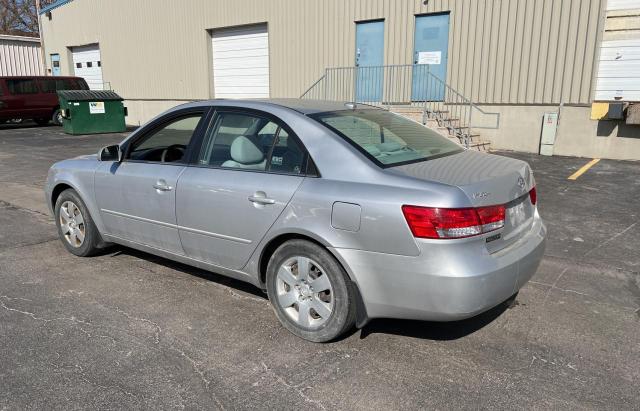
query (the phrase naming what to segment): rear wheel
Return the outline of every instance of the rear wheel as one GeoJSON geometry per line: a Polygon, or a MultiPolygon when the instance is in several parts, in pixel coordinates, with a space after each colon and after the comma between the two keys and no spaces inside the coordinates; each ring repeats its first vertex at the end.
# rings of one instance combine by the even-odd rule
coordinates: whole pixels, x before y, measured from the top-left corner
{"type": "Polygon", "coordinates": [[[61,126],[62,124],[63,119],[62,112],[60,109],[56,109],[58,110],[55,110],[52,116],[52,120],[55,125],[61,126]]]}
{"type": "Polygon", "coordinates": [[[271,303],[280,322],[295,335],[313,342],[326,342],[336,338],[354,326],[355,320],[355,298],[354,291],[345,271],[331,254],[321,246],[305,240],[291,240],[280,246],[270,258],[267,270],[267,290],[271,303]]]}
{"type": "Polygon", "coordinates": [[[97,247],[100,242],[100,235],[84,203],[74,189],[67,189],[60,194],[55,205],[55,219],[59,236],[63,244],[68,251],[77,256],[90,256],[98,252],[99,248],[97,247]]]}
{"type": "Polygon", "coordinates": [[[43,118],[37,118],[33,120],[35,121],[35,123],[41,126],[44,126],[48,124],[49,123],[49,119],[43,118]]]}

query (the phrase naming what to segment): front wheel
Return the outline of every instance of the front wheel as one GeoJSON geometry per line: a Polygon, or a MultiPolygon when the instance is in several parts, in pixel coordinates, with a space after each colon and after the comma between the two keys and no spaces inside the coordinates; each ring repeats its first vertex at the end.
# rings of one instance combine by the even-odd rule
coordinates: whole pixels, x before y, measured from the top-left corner
{"type": "Polygon", "coordinates": [[[77,256],[90,256],[96,254],[99,250],[98,245],[100,242],[100,235],[90,215],[86,206],[75,190],[71,189],[67,189],[60,194],[56,201],[55,208],[55,219],[59,236],[63,244],[68,251],[77,256]]]}
{"type": "Polygon", "coordinates": [[[267,290],[270,301],[279,320],[292,333],[304,339],[314,342],[325,342],[333,340],[354,326],[355,320],[355,295],[351,283],[344,270],[335,258],[324,248],[314,243],[303,240],[292,240],[286,242],[278,248],[269,260],[267,271],[267,290]]]}

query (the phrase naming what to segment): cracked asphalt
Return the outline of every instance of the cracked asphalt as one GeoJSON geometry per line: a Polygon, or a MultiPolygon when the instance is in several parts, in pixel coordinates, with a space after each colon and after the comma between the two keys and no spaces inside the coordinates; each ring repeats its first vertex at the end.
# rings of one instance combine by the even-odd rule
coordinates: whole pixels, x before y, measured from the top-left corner
{"type": "Polygon", "coordinates": [[[474,319],[453,323],[377,320],[337,342],[321,345],[308,343],[289,334],[279,324],[263,294],[252,286],[130,249],[116,248],[104,255],[83,260],[64,251],[43,200],[42,188],[48,167],[57,160],[97,151],[99,147],[121,140],[125,135],[67,136],[57,127],[0,127],[0,409],[248,409],[419,409],[432,408],[640,409],[640,347],[640,163],[602,160],[575,182],[566,178],[589,160],[504,153],[530,162],[536,173],[541,213],[549,228],[549,245],[539,271],[520,293],[514,307],[501,306],[474,319]]]}

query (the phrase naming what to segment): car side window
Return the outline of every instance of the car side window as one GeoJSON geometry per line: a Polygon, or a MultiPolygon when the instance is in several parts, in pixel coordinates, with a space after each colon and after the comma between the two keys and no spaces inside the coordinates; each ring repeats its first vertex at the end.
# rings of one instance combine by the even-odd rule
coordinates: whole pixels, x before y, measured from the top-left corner
{"type": "Polygon", "coordinates": [[[18,95],[25,94],[34,94],[38,93],[38,89],[36,83],[33,79],[7,79],[6,82],[8,90],[10,94],[18,95]]]}
{"type": "Polygon", "coordinates": [[[227,168],[236,168],[266,171],[268,155],[275,136],[274,133],[279,127],[269,120],[261,117],[246,114],[230,113],[222,113],[218,117],[214,125],[208,132],[198,160],[198,164],[227,168]]]}
{"type": "Polygon", "coordinates": [[[166,163],[180,163],[185,161],[185,154],[197,127],[204,114],[202,113],[195,113],[179,117],[165,124],[146,135],[142,139],[135,141],[128,152],[127,159],[137,161],[161,162],[166,163]]]}
{"type": "Polygon", "coordinates": [[[57,88],[56,87],[56,80],[52,79],[39,79],[41,91],[45,93],[55,93],[57,88]]]}
{"type": "Polygon", "coordinates": [[[280,129],[273,146],[270,157],[270,166],[269,170],[275,172],[293,174],[302,174],[304,169],[305,152],[297,141],[287,133],[284,129],[280,129]]]}
{"type": "Polygon", "coordinates": [[[304,151],[295,139],[288,134],[279,124],[269,119],[249,114],[231,113],[220,113],[214,125],[207,134],[198,160],[199,164],[217,167],[299,174],[303,173],[304,151]]]}

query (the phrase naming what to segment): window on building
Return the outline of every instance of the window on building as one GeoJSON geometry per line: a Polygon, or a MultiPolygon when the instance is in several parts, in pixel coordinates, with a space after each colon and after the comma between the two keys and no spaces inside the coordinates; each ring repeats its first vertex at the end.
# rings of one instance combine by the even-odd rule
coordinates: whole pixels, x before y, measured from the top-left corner
{"type": "Polygon", "coordinates": [[[91,68],[93,65],[93,63],[91,62],[87,62],[86,64],[87,68],[91,68]]]}
{"type": "Polygon", "coordinates": [[[76,68],[82,68],[82,63],[78,62],[80,63],[76,63],[76,68]]]}
{"type": "Polygon", "coordinates": [[[97,66],[100,67],[101,67],[101,61],[97,61],[97,66]]]}
{"type": "Polygon", "coordinates": [[[10,79],[5,81],[10,94],[33,94],[38,93],[38,89],[35,81],[31,79],[10,79]]]}

